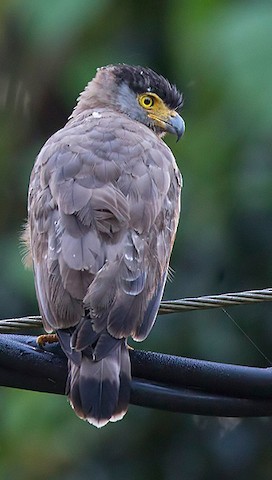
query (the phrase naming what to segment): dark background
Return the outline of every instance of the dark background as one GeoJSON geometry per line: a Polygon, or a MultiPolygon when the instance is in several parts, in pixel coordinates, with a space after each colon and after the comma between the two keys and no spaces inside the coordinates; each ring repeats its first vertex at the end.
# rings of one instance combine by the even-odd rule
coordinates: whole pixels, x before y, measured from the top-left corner
{"type": "MultiPolygon", "coordinates": [[[[165,139],[173,150],[184,177],[183,211],[171,264],[175,271],[174,281],[168,284],[165,299],[271,287],[272,265],[271,239],[272,235],[272,152],[271,137],[272,115],[272,6],[270,1],[197,1],[47,0],[1,0],[0,8],[0,317],[7,318],[38,313],[31,272],[25,271],[20,260],[19,232],[25,217],[28,180],[35,157],[48,136],[63,126],[74,105],[78,94],[95,74],[95,68],[109,63],[122,62],[149,66],[166,76],[184,92],[185,102],[183,113],[187,128],[185,136],[177,145],[172,137],[165,139]]],[[[98,430],[76,418],[64,397],[0,388],[0,476],[6,479],[128,480],[145,479],[167,480],[254,479],[272,479],[271,429],[271,419],[246,419],[239,422],[180,415],[131,406],[123,421],[98,430]]],[[[265,367],[268,363],[241,333],[225,313],[219,310],[160,317],[148,340],[135,347],[198,358],[265,367]]],[[[230,308],[228,311],[268,358],[272,358],[272,331],[271,304],[230,308]]]]}

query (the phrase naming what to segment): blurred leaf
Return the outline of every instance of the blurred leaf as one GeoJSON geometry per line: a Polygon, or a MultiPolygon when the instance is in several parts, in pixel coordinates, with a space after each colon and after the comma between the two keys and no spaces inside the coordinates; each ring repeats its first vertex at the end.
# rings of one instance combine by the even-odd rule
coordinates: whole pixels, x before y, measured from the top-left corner
{"type": "Polygon", "coordinates": [[[241,133],[254,136],[258,135],[262,137],[270,133],[272,120],[272,110],[266,107],[271,97],[272,71],[272,38],[271,34],[272,14],[272,5],[268,3],[257,3],[253,2],[248,4],[246,8],[242,4],[236,5],[231,4],[218,8],[211,16],[205,27],[199,30],[198,35],[201,34],[201,45],[198,69],[202,68],[204,73],[208,74],[206,81],[212,76],[212,82],[215,82],[218,88],[222,87],[223,99],[229,112],[228,119],[232,135],[236,129],[241,133]]]}
{"type": "Polygon", "coordinates": [[[96,22],[100,14],[109,3],[109,0],[51,0],[44,1],[42,0],[24,0],[23,4],[20,0],[13,0],[12,5],[16,14],[21,16],[24,28],[26,29],[29,36],[30,46],[38,51],[44,48],[49,48],[51,52],[59,49],[62,44],[71,43],[72,39],[81,31],[84,25],[91,25],[96,22]]]}

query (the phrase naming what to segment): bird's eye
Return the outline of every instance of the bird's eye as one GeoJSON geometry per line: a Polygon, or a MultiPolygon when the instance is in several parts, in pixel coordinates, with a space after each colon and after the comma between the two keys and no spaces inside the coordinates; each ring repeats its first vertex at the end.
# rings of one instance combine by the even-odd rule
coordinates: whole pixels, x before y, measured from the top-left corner
{"type": "Polygon", "coordinates": [[[152,96],[148,95],[142,95],[141,97],[140,95],[139,101],[140,105],[145,108],[151,108],[154,104],[154,98],[152,96]]]}

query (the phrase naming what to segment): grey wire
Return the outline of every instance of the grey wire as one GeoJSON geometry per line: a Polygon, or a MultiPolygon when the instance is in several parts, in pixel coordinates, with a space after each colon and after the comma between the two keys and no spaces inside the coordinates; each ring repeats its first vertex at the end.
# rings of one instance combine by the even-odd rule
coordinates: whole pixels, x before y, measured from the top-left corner
{"type": "MultiPolygon", "coordinates": [[[[160,305],[159,314],[163,314],[178,313],[186,311],[216,308],[224,308],[235,305],[239,305],[250,304],[267,301],[272,301],[272,288],[266,288],[268,289],[255,290],[207,296],[193,297],[167,301],[162,301],[160,305]]],[[[0,320],[0,333],[24,333],[28,330],[39,329],[43,328],[42,322],[40,316],[32,316],[26,317],[0,320]]]]}
{"type": "Polygon", "coordinates": [[[175,300],[161,302],[159,314],[164,314],[201,309],[219,308],[237,305],[257,303],[257,302],[272,301],[272,288],[268,288],[266,289],[245,291],[241,292],[229,293],[207,296],[193,297],[175,300]]]}
{"type": "Polygon", "coordinates": [[[23,317],[19,318],[7,319],[0,320],[0,333],[24,333],[27,331],[32,330],[43,329],[43,326],[42,321],[40,316],[30,316],[28,317],[23,317]]]}

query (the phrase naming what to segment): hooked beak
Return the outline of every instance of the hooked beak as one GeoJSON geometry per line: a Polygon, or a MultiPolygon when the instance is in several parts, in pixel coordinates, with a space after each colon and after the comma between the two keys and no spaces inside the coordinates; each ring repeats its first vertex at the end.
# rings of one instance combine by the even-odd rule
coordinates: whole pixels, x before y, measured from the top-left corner
{"type": "Polygon", "coordinates": [[[171,112],[171,114],[165,122],[165,131],[169,133],[176,134],[177,136],[177,141],[179,141],[185,131],[185,123],[182,117],[176,112],[171,112]]]}

